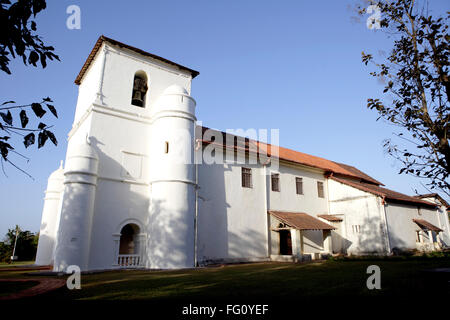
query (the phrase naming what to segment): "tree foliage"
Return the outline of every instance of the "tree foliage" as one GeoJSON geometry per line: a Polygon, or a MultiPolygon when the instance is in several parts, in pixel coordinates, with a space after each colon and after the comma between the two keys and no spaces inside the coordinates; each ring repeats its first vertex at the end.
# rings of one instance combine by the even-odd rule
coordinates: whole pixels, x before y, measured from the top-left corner
{"type": "MultiPolygon", "coordinates": [[[[449,67],[449,41],[448,26],[449,12],[443,17],[434,17],[429,14],[426,2],[411,0],[382,0],[369,2],[377,6],[381,13],[380,28],[385,31],[393,41],[393,46],[383,62],[376,62],[371,54],[362,53],[362,60],[365,65],[373,64],[377,69],[369,74],[385,82],[384,99],[374,98],[368,99],[367,108],[378,111],[379,117],[400,128],[400,132],[395,134],[398,140],[386,139],[384,145],[386,151],[400,161],[402,167],[399,173],[407,174],[426,179],[427,185],[432,189],[438,188],[450,196],[450,186],[448,181],[450,169],[450,150],[448,141],[450,112],[449,105],[450,90],[449,67]]],[[[367,7],[359,7],[359,13],[364,16],[367,7]]]]}
{"type": "Polygon", "coordinates": [[[45,68],[47,64],[47,59],[51,60],[55,59],[59,60],[59,57],[55,54],[53,46],[46,46],[41,38],[36,34],[37,28],[36,22],[31,18],[35,18],[37,14],[46,8],[46,0],[19,0],[13,3],[8,0],[0,0],[0,26],[2,31],[0,34],[0,69],[8,74],[11,74],[9,67],[10,58],[21,57],[25,65],[30,64],[36,67],[38,62],[45,68]]]}
{"type": "Polygon", "coordinates": [[[38,241],[39,235],[31,232],[27,230],[23,231],[17,227],[13,229],[9,229],[5,237],[3,242],[0,242],[0,262],[9,262],[13,252],[14,245],[16,234],[16,229],[19,229],[17,240],[15,254],[18,258],[19,261],[27,261],[34,260],[36,255],[38,241]]]}
{"type": "MultiPolygon", "coordinates": [[[[46,45],[37,33],[37,26],[34,20],[37,14],[46,8],[46,0],[19,0],[13,3],[8,0],[0,0],[0,24],[2,32],[0,34],[0,70],[11,75],[9,64],[11,58],[20,57],[25,65],[29,64],[36,67],[39,61],[44,69],[47,65],[47,59],[52,60],[60,58],[54,53],[54,47],[46,45]]],[[[51,98],[47,97],[38,102],[20,105],[13,101],[6,101],[0,105],[0,161],[4,173],[3,163],[7,162],[28,175],[25,171],[19,168],[11,159],[10,154],[14,153],[22,157],[27,158],[15,150],[13,136],[22,138],[23,145],[27,148],[35,143],[37,139],[39,149],[49,140],[57,146],[57,140],[53,132],[48,129],[52,128],[41,122],[35,127],[29,127],[29,116],[33,115],[39,120],[49,111],[57,118],[57,112],[51,98]]]]}

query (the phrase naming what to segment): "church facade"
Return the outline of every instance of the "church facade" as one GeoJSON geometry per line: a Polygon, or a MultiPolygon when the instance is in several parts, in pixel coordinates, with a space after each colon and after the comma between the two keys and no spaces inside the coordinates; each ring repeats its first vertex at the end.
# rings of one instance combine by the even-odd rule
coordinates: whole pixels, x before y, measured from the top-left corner
{"type": "Polygon", "coordinates": [[[77,265],[83,270],[127,268],[169,269],[194,267],[214,263],[257,261],[303,261],[331,254],[391,254],[399,250],[437,250],[450,245],[450,229],[446,202],[437,195],[409,196],[385,188],[383,184],[354,167],[269,144],[259,140],[209,129],[200,125],[196,118],[196,102],[191,96],[191,83],[199,72],[106,37],[100,36],[75,82],[80,87],[73,126],[68,135],[68,146],[64,165],[50,175],[44,202],[36,265],[53,265],[54,271],[65,271],[68,266],[77,265]]]}

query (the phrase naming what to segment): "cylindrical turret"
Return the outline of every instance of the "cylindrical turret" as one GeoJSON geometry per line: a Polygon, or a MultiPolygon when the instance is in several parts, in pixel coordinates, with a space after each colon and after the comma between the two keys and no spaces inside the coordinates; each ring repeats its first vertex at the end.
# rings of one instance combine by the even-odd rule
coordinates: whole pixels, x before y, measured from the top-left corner
{"type": "Polygon", "coordinates": [[[64,175],[64,191],[61,212],[59,219],[59,228],[57,233],[54,264],[54,271],[65,271],[69,265],[75,265],[79,266],[81,270],[87,270],[88,266],[92,221],[95,199],[97,181],[98,161],[98,155],[89,144],[85,143],[80,145],[69,146],[64,175]]]}
{"type": "Polygon", "coordinates": [[[149,242],[147,249],[148,256],[147,267],[154,268],[179,268],[194,267],[194,246],[195,232],[194,228],[195,210],[195,192],[196,184],[195,180],[194,147],[195,109],[195,100],[191,98],[185,89],[177,85],[173,85],[166,89],[154,106],[152,113],[152,124],[149,155],[150,161],[150,176],[151,192],[150,215],[148,227],[149,242]]]}
{"type": "Polygon", "coordinates": [[[63,172],[62,161],[60,167],[49,176],[47,188],[45,194],[39,238],[35,264],[38,265],[49,265],[53,264],[53,255],[57,228],[57,224],[56,224],[58,212],[60,207],[60,201],[64,187],[63,180],[64,182],[64,170],[63,172]]]}

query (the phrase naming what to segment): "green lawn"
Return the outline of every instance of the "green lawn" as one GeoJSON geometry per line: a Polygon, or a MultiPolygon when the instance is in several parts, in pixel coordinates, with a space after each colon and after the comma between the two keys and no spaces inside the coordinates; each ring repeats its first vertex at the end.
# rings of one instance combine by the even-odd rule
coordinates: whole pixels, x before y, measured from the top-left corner
{"type": "MultiPolygon", "coordinates": [[[[257,300],[272,297],[279,299],[297,299],[301,297],[336,296],[358,295],[363,296],[384,296],[388,295],[411,296],[422,295],[430,290],[435,294],[450,295],[447,275],[436,276],[423,271],[434,268],[450,267],[450,254],[439,257],[428,257],[402,258],[330,260],[305,264],[281,263],[262,263],[233,265],[196,269],[169,271],[145,271],[133,270],[114,271],[92,274],[83,274],[81,278],[81,290],[69,290],[65,288],[46,295],[46,298],[55,298],[59,300],[128,300],[133,299],[159,301],[215,301],[247,299],[257,300]],[[366,272],[368,265],[377,264],[381,269],[381,290],[367,290],[366,281],[369,276],[366,272]]],[[[17,277],[20,273],[0,272],[0,277],[17,277]]]]}
{"type": "Polygon", "coordinates": [[[1,282],[0,280],[0,297],[2,297],[7,296],[11,294],[20,292],[21,291],[32,287],[38,284],[39,283],[35,281],[19,282],[1,282]]]}
{"type": "Polygon", "coordinates": [[[30,265],[34,264],[34,261],[16,261],[18,262],[8,263],[4,262],[0,262],[0,268],[8,268],[18,266],[26,265],[30,265]]]}

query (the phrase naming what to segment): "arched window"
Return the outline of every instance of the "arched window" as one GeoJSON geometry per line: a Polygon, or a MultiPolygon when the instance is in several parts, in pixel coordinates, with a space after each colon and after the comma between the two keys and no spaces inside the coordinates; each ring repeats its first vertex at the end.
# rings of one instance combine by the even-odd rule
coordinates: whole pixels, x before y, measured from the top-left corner
{"type": "Polygon", "coordinates": [[[126,224],[122,229],[120,235],[120,241],[119,254],[122,255],[130,255],[139,253],[138,248],[138,242],[137,235],[138,235],[140,231],[138,226],[133,224],[126,224]]]}
{"type": "Polygon", "coordinates": [[[145,107],[145,104],[148,87],[146,74],[143,71],[139,71],[135,73],[133,84],[132,97],[131,104],[140,107],[145,107]]]}

